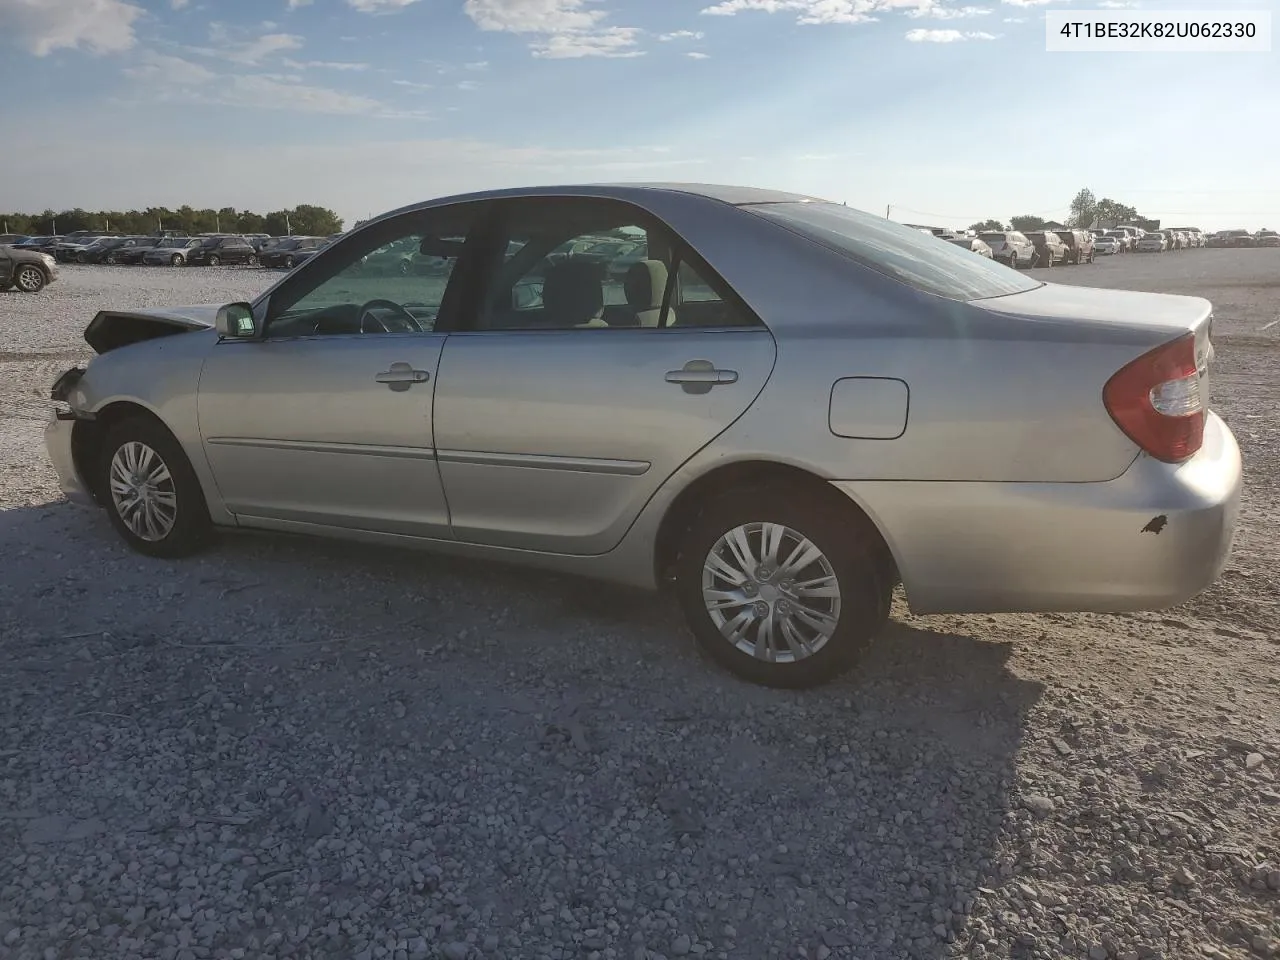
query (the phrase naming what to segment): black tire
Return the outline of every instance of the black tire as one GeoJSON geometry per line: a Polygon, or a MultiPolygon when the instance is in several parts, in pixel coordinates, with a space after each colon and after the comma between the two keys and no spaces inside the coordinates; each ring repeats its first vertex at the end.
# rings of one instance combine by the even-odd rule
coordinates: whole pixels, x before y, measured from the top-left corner
{"type": "Polygon", "coordinates": [[[210,254],[208,257],[206,262],[208,266],[215,267],[220,265],[221,261],[220,257],[215,254],[210,254]]]}
{"type": "Polygon", "coordinates": [[[296,262],[294,257],[290,255],[284,258],[283,265],[285,269],[290,270],[295,266],[296,262]]]}
{"type": "Polygon", "coordinates": [[[11,284],[22,292],[32,294],[38,293],[46,286],[48,279],[43,269],[33,264],[19,264],[15,270],[11,284]]]}
{"type": "Polygon", "coordinates": [[[245,261],[247,266],[254,267],[258,266],[259,262],[257,255],[249,255],[245,261]]]}
{"type": "Polygon", "coordinates": [[[892,588],[888,555],[871,526],[850,509],[787,487],[754,487],[731,491],[708,503],[684,535],[676,563],[676,592],[689,626],[701,649],[713,660],[742,679],[765,686],[796,689],[813,687],[830,681],[854,668],[887,622],[892,588]],[[828,640],[811,654],[789,662],[770,662],[743,651],[720,632],[703,600],[703,565],[722,536],[739,526],[754,523],[779,523],[808,539],[822,553],[834,574],[840,593],[837,623],[828,640]]]}
{"type": "Polygon", "coordinates": [[[161,423],[147,416],[140,415],[120,421],[109,429],[103,444],[97,470],[98,489],[109,517],[117,532],[132,549],[148,557],[177,558],[190,555],[201,549],[210,539],[212,526],[202,489],[189,461],[177,440],[161,423]],[[130,443],[142,444],[154,451],[167,469],[172,481],[163,486],[175,496],[176,514],[167,533],[158,539],[147,539],[134,532],[122,517],[110,484],[112,464],[117,452],[130,443]]]}
{"type": "Polygon", "coordinates": [[[174,254],[170,260],[171,267],[180,267],[184,265],[185,259],[181,254],[174,254]]]}
{"type": "Polygon", "coordinates": [[[104,262],[109,265],[114,265],[118,263],[118,259],[115,254],[111,253],[107,253],[104,258],[104,262]]]}

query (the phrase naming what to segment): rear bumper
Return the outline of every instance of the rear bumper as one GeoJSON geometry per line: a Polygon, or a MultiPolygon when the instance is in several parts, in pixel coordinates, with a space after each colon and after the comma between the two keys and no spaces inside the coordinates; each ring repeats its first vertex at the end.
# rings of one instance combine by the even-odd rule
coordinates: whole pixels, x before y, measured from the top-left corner
{"type": "Polygon", "coordinates": [[[46,452],[58,476],[59,487],[68,500],[86,506],[94,506],[95,502],[76,467],[72,451],[72,436],[75,420],[54,418],[47,426],[45,433],[46,452]]]}
{"type": "Polygon", "coordinates": [[[1188,462],[1171,466],[1141,455],[1119,479],[1096,483],[1046,483],[833,481],[834,485],[862,506],[881,530],[897,562],[912,610],[917,613],[1076,612],[1115,612],[1165,609],[1190,599],[1215,581],[1228,561],[1239,508],[1242,474],[1240,451],[1228,426],[1210,413],[1202,450],[1188,462]]]}

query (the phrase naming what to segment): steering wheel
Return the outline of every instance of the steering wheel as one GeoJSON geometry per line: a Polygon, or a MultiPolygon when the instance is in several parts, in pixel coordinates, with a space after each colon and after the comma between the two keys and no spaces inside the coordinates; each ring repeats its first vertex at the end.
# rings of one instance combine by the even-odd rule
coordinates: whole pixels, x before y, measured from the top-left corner
{"type": "Polygon", "coordinates": [[[424,332],[420,322],[400,304],[386,299],[374,299],[362,304],[358,313],[360,333],[378,332],[424,332]],[[375,308],[388,308],[399,314],[391,325],[369,312],[375,308]]]}

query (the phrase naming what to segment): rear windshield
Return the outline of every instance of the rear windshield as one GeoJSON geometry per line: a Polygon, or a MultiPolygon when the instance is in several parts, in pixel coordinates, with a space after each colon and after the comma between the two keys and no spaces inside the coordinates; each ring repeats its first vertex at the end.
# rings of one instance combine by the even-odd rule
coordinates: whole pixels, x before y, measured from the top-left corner
{"type": "Polygon", "coordinates": [[[973,300],[1006,295],[1033,289],[1042,285],[1007,267],[922,233],[918,230],[841,205],[832,203],[795,201],[744,205],[742,209],[772,221],[850,257],[854,261],[924,292],[954,300],[973,300]]]}

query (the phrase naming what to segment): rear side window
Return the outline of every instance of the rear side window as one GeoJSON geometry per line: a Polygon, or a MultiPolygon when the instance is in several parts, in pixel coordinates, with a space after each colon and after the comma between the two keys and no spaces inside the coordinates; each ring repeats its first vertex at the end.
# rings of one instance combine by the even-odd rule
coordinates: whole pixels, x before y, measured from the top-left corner
{"type": "Polygon", "coordinates": [[[834,203],[790,201],[774,203],[744,205],[742,209],[772,221],[841,253],[861,264],[924,292],[954,300],[973,300],[1019,293],[1042,285],[1020,273],[982,257],[974,257],[970,251],[894,222],[834,203]]]}

